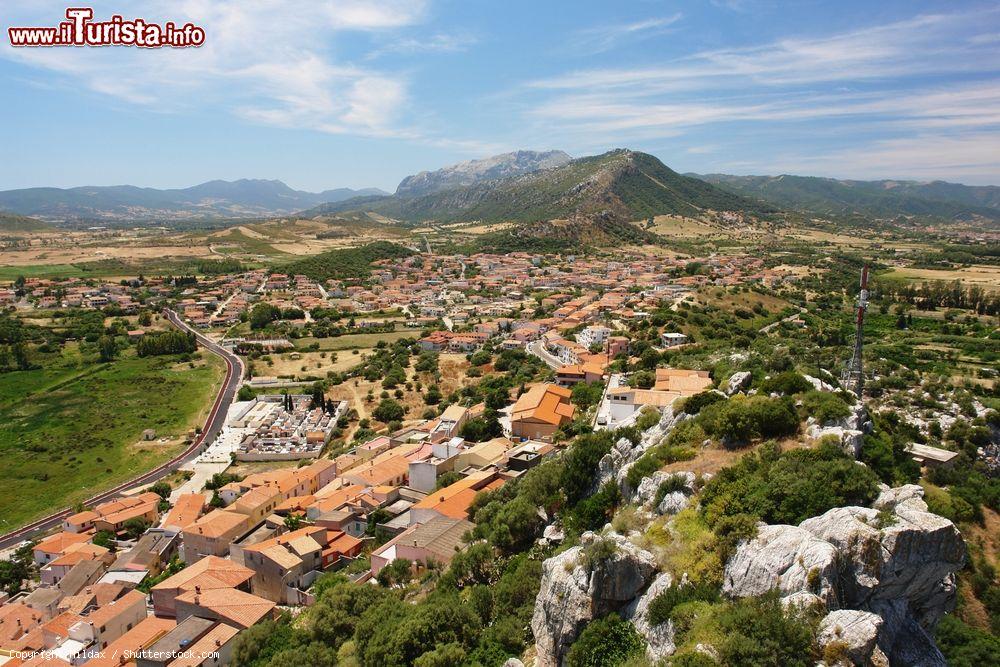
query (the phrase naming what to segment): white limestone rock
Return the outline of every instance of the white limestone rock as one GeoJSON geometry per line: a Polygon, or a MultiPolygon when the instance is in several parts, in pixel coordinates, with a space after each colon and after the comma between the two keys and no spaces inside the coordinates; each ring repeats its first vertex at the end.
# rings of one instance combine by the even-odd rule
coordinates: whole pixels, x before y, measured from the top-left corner
{"type": "Polygon", "coordinates": [[[749,387],[752,377],[751,371],[741,371],[733,374],[728,381],[725,392],[727,396],[731,396],[749,387]]]}
{"type": "Polygon", "coordinates": [[[650,582],[656,569],[656,563],[653,555],[637,546],[625,537],[611,533],[600,535],[588,532],[581,537],[581,544],[543,562],[541,586],[536,600],[531,626],[535,638],[537,655],[536,667],[556,667],[585,625],[595,618],[623,608],[637,596],[650,582]],[[613,553],[609,557],[591,565],[589,570],[583,552],[599,540],[608,540],[614,544],[613,553]]]}
{"type": "Polygon", "coordinates": [[[884,620],[875,613],[855,610],[837,610],[829,613],[819,623],[817,640],[820,646],[824,648],[836,642],[841,644],[846,657],[855,665],[865,666],[872,665],[888,665],[888,660],[877,645],[878,636],[884,620]]]}
{"type": "Polygon", "coordinates": [[[836,549],[830,544],[795,526],[759,524],[757,535],[752,539],[741,543],[725,566],[723,592],[731,596],[744,597],[761,595],[776,588],[783,597],[801,592],[813,593],[829,605],[836,604],[835,586],[837,573],[836,562],[837,556],[836,549]]]}
{"type": "Polygon", "coordinates": [[[625,617],[631,620],[637,631],[647,641],[646,656],[651,663],[656,664],[673,654],[676,649],[674,638],[675,631],[671,620],[654,626],[650,625],[649,618],[649,607],[654,599],[673,584],[673,577],[668,573],[661,573],[653,581],[644,593],[631,604],[626,612],[625,617]]]}

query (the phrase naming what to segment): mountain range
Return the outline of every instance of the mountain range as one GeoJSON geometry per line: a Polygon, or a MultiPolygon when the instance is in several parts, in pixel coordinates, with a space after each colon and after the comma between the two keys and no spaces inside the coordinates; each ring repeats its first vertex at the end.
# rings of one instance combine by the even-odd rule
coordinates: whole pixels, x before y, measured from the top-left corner
{"type": "Polygon", "coordinates": [[[691,175],[738,195],[763,201],[780,208],[798,210],[821,216],[837,216],[858,215],[882,219],[902,216],[935,219],[945,221],[970,221],[978,219],[1000,221],[1000,186],[970,186],[941,181],[925,182],[891,180],[863,181],[786,175],[772,176],[734,176],[722,174],[691,175]]]}
{"type": "Polygon", "coordinates": [[[224,217],[260,217],[291,213],[325,202],[338,201],[359,196],[388,194],[375,188],[356,190],[343,188],[314,193],[295,190],[278,180],[242,179],[235,181],[214,180],[184,189],[159,189],[130,186],[87,186],[65,189],[45,187],[0,191],[0,210],[22,215],[57,221],[76,220],[93,220],[97,221],[128,220],[134,221],[219,218],[224,217]]]}
{"type": "Polygon", "coordinates": [[[566,152],[556,150],[541,152],[526,150],[520,150],[483,159],[466,161],[434,171],[425,171],[404,178],[397,187],[395,195],[407,197],[424,195],[444,190],[473,185],[481,181],[512,177],[543,169],[561,166],[573,160],[566,152]]]}
{"type": "Polygon", "coordinates": [[[660,214],[695,215],[707,210],[739,210],[766,211],[770,207],[716,187],[702,180],[682,175],[670,169],[654,156],[625,149],[618,149],[600,155],[573,159],[557,166],[500,178],[479,178],[469,184],[418,195],[396,194],[391,196],[357,198],[322,205],[300,213],[304,218],[353,211],[371,212],[405,222],[440,222],[479,221],[488,223],[514,221],[526,223],[564,219],[579,219],[597,216],[625,221],[632,221],[660,214]]]}

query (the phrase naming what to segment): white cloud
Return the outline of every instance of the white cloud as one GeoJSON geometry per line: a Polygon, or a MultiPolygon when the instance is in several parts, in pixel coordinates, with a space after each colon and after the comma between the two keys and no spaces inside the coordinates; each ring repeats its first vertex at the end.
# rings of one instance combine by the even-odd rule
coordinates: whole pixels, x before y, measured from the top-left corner
{"type": "MultiPolygon", "coordinates": [[[[794,158],[797,165],[847,164],[856,158],[868,174],[882,169],[881,175],[935,173],[953,178],[975,176],[1000,179],[1000,168],[982,146],[995,147],[1000,133],[1000,41],[987,29],[1000,14],[1000,9],[974,12],[924,15],[896,22],[834,34],[786,38],[757,46],[703,51],[652,66],[604,68],[576,71],[528,82],[512,95],[534,128],[547,128],[571,150],[600,136],[615,145],[681,136],[699,127],[725,124],[725,137],[733,144],[747,139],[763,128],[786,133],[842,130],[841,141],[858,147],[811,162],[794,158]],[[980,158],[961,159],[965,148],[980,158]],[[875,156],[870,162],[862,159],[870,148],[875,156]],[[922,159],[921,168],[911,167],[912,159],[922,159]],[[921,145],[934,146],[941,152],[920,149],[921,145]],[[874,136],[886,139],[865,145],[874,136]]],[[[704,138],[704,130],[695,142],[694,155],[704,138]]],[[[765,172],[778,168],[773,166],[760,165],[765,172]]]]}
{"type": "MultiPolygon", "coordinates": [[[[256,0],[197,0],[141,2],[122,0],[110,5],[95,2],[95,19],[104,19],[115,13],[159,22],[194,23],[206,28],[206,44],[196,49],[77,48],[15,49],[5,44],[0,55],[62,75],[67,83],[134,103],[168,111],[195,107],[227,110],[255,122],[389,137],[399,132],[398,111],[407,104],[407,78],[404,74],[355,65],[334,55],[336,45],[350,33],[381,33],[416,24],[425,17],[425,0],[383,0],[377,3],[363,0],[256,0]]],[[[46,1],[8,10],[7,21],[13,25],[55,25],[63,15],[66,4],[46,1]]]]}
{"type": "Polygon", "coordinates": [[[591,53],[598,53],[610,50],[625,41],[636,42],[669,31],[671,26],[681,20],[683,15],[679,12],[669,16],[646,19],[628,23],[603,25],[578,31],[569,43],[577,50],[585,49],[591,53]]]}

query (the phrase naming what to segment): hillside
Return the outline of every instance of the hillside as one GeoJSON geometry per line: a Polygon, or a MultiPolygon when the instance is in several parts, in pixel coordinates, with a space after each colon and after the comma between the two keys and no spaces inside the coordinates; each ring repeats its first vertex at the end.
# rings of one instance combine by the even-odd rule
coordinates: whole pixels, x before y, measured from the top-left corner
{"type": "Polygon", "coordinates": [[[753,212],[767,212],[770,207],[715,187],[701,180],[679,175],[650,154],[618,149],[601,155],[576,159],[557,167],[415,197],[395,196],[379,198],[354,199],[320,206],[300,214],[309,217],[351,210],[370,211],[405,222],[437,221],[530,222],[600,216],[605,220],[632,221],[660,214],[697,215],[707,210],[743,210],[753,212]]]}
{"type": "Polygon", "coordinates": [[[401,245],[388,242],[376,242],[361,247],[332,250],[311,256],[275,268],[291,275],[301,274],[318,281],[325,281],[330,279],[343,280],[366,277],[370,273],[373,262],[384,259],[407,257],[416,253],[401,245]]]}
{"type": "Polygon", "coordinates": [[[32,218],[4,212],[0,212],[0,232],[22,232],[43,231],[52,228],[44,222],[32,218]]]}
{"type": "Polygon", "coordinates": [[[696,177],[736,194],[758,199],[779,207],[797,209],[819,215],[840,215],[859,214],[879,218],[894,218],[901,215],[959,221],[966,221],[978,218],[1000,221],[1000,186],[969,186],[938,181],[927,183],[907,181],[860,181],[784,175],[778,176],[734,176],[722,174],[709,174],[696,177]]]}
{"type": "Polygon", "coordinates": [[[314,193],[294,190],[278,180],[242,179],[235,181],[216,180],[181,189],[159,189],[130,186],[88,186],[65,189],[47,187],[0,191],[0,208],[20,215],[37,216],[54,220],[134,220],[230,217],[256,217],[266,215],[288,213],[323,202],[338,201],[358,196],[381,194],[379,189],[352,190],[344,188],[314,193]]]}
{"type": "Polygon", "coordinates": [[[453,165],[434,171],[425,171],[404,178],[397,187],[396,195],[410,197],[423,195],[450,189],[472,185],[479,182],[521,175],[539,170],[562,166],[573,159],[563,151],[552,150],[543,152],[520,150],[483,159],[467,161],[453,165]]]}

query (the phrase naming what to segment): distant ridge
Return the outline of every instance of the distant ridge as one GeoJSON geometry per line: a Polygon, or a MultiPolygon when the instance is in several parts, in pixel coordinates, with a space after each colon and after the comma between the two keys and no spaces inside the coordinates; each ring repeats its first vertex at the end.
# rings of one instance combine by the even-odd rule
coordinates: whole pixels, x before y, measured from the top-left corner
{"type": "Polygon", "coordinates": [[[51,230],[51,226],[41,221],[32,218],[0,211],[0,232],[25,232],[51,230]]]}
{"type": "Polygon", "coordinates": [[[562,166],[573,159],[565,152],[556,150],[541,152],[526,150],[520,150],[483,159],[466,161],[434,171],[426,171],[403,178],[396,190],[396,195],[410,197],[423,195],[450,189],[472,185],[484,181],[516,176],[539,170],[562,166]]]}
{"type": "Polygon", "coordinates": [[[707,210],[767,212],[771,207],[718,188],[698,179],[680,175],[667,167],[654,156],[625,149],[618,149],[601,155],[574,159],[562,165],[510,177],[488,180],[418,196],[367,197],[325,204],[300,213],[306,218],[348,211],[370,211],[405,222],[439,221],[532,222],[588,217],[627,222],[662,214],[696,215],[707,210]]]}
{"type": "Polygon", "coordinates": [[[979,218],[1000,221],[1000,186],[970,186],[939,181],[925,182],[885,180],[873,181],[841,180],[827,178],[784,175],[776,176],[736,176],[721,174],[694,175],[694,176],[733,193],[767,202],[779,207],[799,210],[825,216],[853,215],[857,214],[877,218],[894,218],[900,216],[911,216],[953,221],[969,221],[979,218]]]}
{"type": "Polygon", "coordinates": [[[0,208],[20,215],[40,217],[49,220],[136,220],[225,217],[254,217],[291,213],[323,202],[338,201],[357,196],[387,194],[375,188],[356,190],[344,188],[315,193],[294,190],[279,180],[242,179],[235,181],[216,180],[181,189],[159,189],[130,186],[87,186],[65,189],[47,187],[0,191],[0,208]]]}

